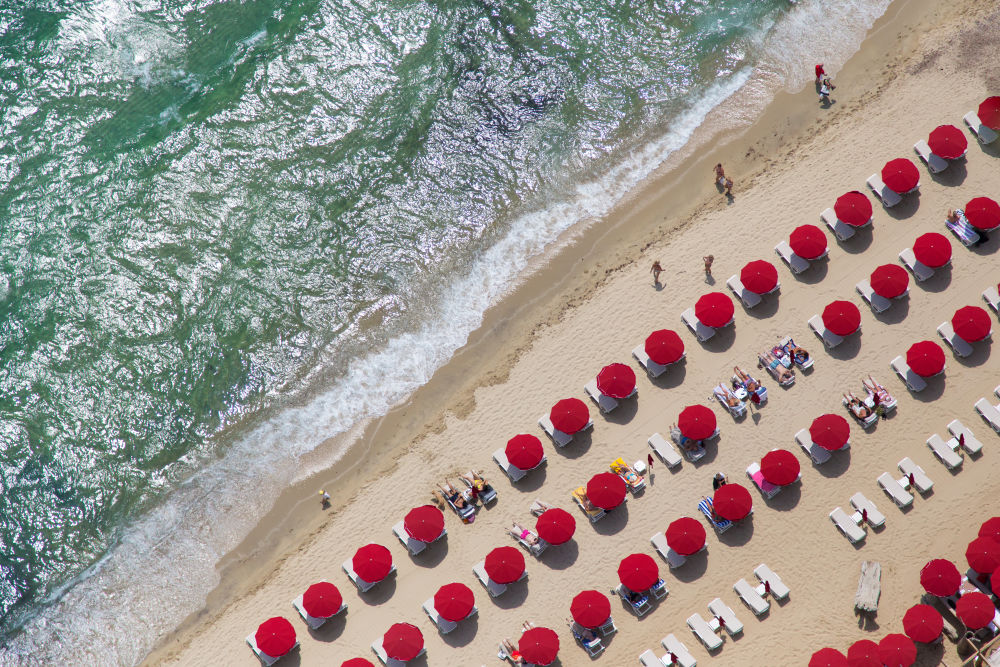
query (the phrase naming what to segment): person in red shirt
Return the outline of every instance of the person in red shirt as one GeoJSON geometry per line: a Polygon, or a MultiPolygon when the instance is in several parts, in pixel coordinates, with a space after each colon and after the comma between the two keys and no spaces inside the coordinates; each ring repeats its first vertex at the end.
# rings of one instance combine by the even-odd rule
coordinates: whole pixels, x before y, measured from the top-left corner
{"type": "Polygon", "coordinates": [[[820,64],[815,65],[815,78],[817,82],[821,81],[825,74],[824,66],[821,62],[820,64]]]}

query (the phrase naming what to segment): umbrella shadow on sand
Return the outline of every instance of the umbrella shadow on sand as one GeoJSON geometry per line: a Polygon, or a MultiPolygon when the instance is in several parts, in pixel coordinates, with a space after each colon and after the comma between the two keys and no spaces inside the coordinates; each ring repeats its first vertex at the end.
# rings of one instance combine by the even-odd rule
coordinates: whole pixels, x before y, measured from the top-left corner
{"type": "Polygon", "coordinates": [[[437,566],[444,560],[448,553],[449,549],[449,542],[447,537],[427,546],[426,550],[415,556],[410,553],[410,561],[416,565],[423,568],[432,568],[437,566]]]}
{"type": "Polygon", "coordinates": [[[715,334],[708,341],[701,342],[701,346],[707,351],[712,352],[721,352],[729,350],[735,341],[736,327],[735,323],[721,328],[715,329],[715,334]]]}
{"type": "Polygon", "coordinates": [[[782,488],[782,491],[772,498],[764,501],[768,507],[777,511],[790,511],[796,507],[801,497],[801,483],[796,483],[782,488]]]}
{"type": "Polygon", "coordinates": [[[528,595],[530,576],[529,578],[509,584],[505,593],[497,597],[491,599],[494,605],[502,609],[512,609],[523,605],[528,595]]]}
{"type": "Polygon", "coordinates": [[[925,378],[927,386],[924,390],[916,393],[910,392],[912,397],[921,402],[927,403],[935,401],[942,396],[946,386],[946,371],[937,377],[925,378]]]}
{"type": "Polygon", "coordinates": [[[777,294],[762,297],[761,303],[755,307],[749,309],[744,307],[745,314],[756,319],[764,319],[772,317],[777,313],[780,303],[779,295],[777,294]]]}
{"type": "Polygon", "coordinates": [[[918,211],[920,204],[920,191],[918,191],[902,195],[902,201],[894,206],[888,208],[883,207],[886,214],[890,217],[897,220],[903,220],[911,217],[918,211]]]}
{"type": "Polygon", "coordinates": [[[951,283],[952,275],[952,270],[950,262],[947,266],[934,269],[934,274],[926,280],[916,283],[923,291],[934,293],[940,293],[947,289],[951,283]]]}
{"type": "MultiPolygon", "coordinates": [[[[478,615],[471,617],[458,623],[458,627],[451,632],[439,635],[447,645],[451,647],[459,647],[466,646],[474,640],[478,631],[478,615]]],[[[407,665],[412,664],[408,661],[407,665]]]]}
{"type": "Polygon", "coordinates": [[[956,187],[963,184],[968,174],[966,161],[964,158],[956,161],[949,161],[949,165],[947,169],[936,174],[931,174],[931,178],[935,183],[947,187],[956,187]]]}
{"type": "Polygon", "coordinates": [[[309,633],[312,638],[321,642],[332,642],[339,638],[342,634],[345,628],[349,611],[348,612],[339,614],[335,617],[325,622],[323,625],[316,629],[309,628],[309,633]]]}
{"type": "Polygon", "coordinates": [[[685,358],[668,367],[664,373],[655,378],[650,377],[649,380],[655,387],[663,389],[674,388],[682,384],[686,376],[686,356],[685,358]]]}
{"type": "Polygon", "coordinates": [[[616,534],[625,528],[628,522],[629,514],[628,502],[623,502],[622,504],[607,513],[604,518],[595,523],[590,524],[594,531],[601,535],[611,535],[616,534]]]}
{"type": "Polygon", "coordinates": [[[719,542],[730,547],[735,547],[742,546],[749,542],[754,533],[754,526],[752,514],[741,520],[724,533],[718,535],[719,542]]]}
{"type": "Polygon", "coordinates": [[[610,412],[601,414],[607,422],[621,425],[626,424],[632,420],[636,414],[638,409],[638,396],[627,399],[619,399],[619,407],[610,412]]]}
{"type": "Polygon", "coordinates": [[[844,341],[835,347],[831,348],[823,346],[829,356],[839,360],[845,360],[854,359],[858,354],[861,348],[863,332],[860,331],[844,337],[844,341]]]}
{"type": "Polygon", "coordinates": [[[829,258],[828,256],[814,260],[809,260],[810,264],[809,268],[801,273],[796,274],[792,274],[796,281],[810,285],[819,283],[826,277],[828,270],[829,258]]]}
{"type": "Polygon", "coordinates": [[[867,227],[855,228],[855,232],[853,236],[845,241],[838,240],[838,247],[848,254],[859,254],[866,251],[871,245],[873,241],[874,233],[872,225],[867,227]]]}
{"type": "Polygon", "coordinates": [[[555,447],[556,452],[569,459],[576,459],[586,454],[590,449],[592,442],[592,430],[588,429],[587,431],[579,432],[575,433],[571,442],[562,447],[555,447]]]}
{"type": "Polygon", "coordinates": [[[579,547],[576,541],[572,540],[560,545],[551,545],[539,556],[537,560],[544,565],[554,570],[563,570],[568,568],[575,564],[579,555],[579,547]]]}
{"type": "Polygon", "coordinates": [[[983,364],[990,359],[992,343],[988,342],[978,342],[973,344],[973,353],[966,357],[959,357],[953,354],[953,357],[956,362],[967,367],[975,367],[983,364]]]}
{"type": "Polygon", "coordinates": [[[996,229],[989,232],[990,237],[989,240],[977,246],[973,246],[970,251],[980,256],[989,255],[995,253],[1000,245],[1000,229],[996,229]]]}
{"type": "Polygon", "coordinates": [[[850,466],[851,458],[851,450],[847,449],[842,451],[831,452],[831,457],[829,461],[819,466],[814,465],[814,468],[823,476],[827,478],[834,478],[839,477],[845,473],[850,466]]]}
{"type": "Polygon", "coordinates": [[[685,564],[675,569],[670,569],[670,573],[679,581],[683,583],[690,583],[697,580],[704,575],[707,570],[708,558],[708,549],[687,557],[685,564]]]}
{"type": "Polygon", "coordinates": [[[893,299],[892,304],[888,309],[880,313],[872,312],[875,319],[881,323],[889,325],[901,323],[908,316],[910,304],[909,295],[901,298],[893,299]]]}
{"type": "Polygon", "coordinates": [[[359,592],[358,596],[361,601],[370,606],[377,606],[383,604],[391,599],[395,593],[397,584],[395,574],[393,573],[370,590],[364,593],[359,592]]]}

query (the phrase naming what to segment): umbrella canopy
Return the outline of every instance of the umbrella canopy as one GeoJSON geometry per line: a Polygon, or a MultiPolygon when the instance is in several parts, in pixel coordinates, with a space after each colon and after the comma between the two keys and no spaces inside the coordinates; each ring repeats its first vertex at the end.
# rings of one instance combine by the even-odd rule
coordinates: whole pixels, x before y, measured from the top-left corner
{"type": "Polygon", "coordinates": [[[374,667],[373,663],[363,658],[352,658],[345,661],[341,664],[341,667],[374,667]]]}
{"type": "Polygon", "coordinates": [[[886,636],[879,643],[879,655],[885,667],[909,667],[915,662],[917,652],[916,647],[912,640],[902,634],[894,633],[886,636]]]}
{"type": "Polygon", "coordinates": [[[795,254],[806,259],[816,259],[825,253],[827,249],[827,240],[826,236],[821,229],[814,225],[808,224],[804,224],[794,229],[789,237],[789,244],[795,254]]]}
{"type": "Polygon", "coordinates": [[[529,470],[539,465],[544,455],[541,440],[536,436],[528,434],[518,434],[509,440],[505,448],[505,455],[510,464],[521,470],[529,470]]]}
{"type": "Polygon", "coordinates": [[[424,642],[422,634],[416,626],[408,623],[396,623],[390,627],[383,637],[383,649],[389,657],[398,660],[407,661],[416,657],[423,648],[424,642]]]}
{"type": "Polygon", "coordinates": [[[572,600],[570,609],[573,619],[580,625],[586,628],[596,628],[603,624],[611,615],[610,601],[606,595],[595,590],[586,590],[576,595],[572,600]]]}
{"type": "Polygon", "coordinates": [[[703,440],[710,437],[715,432],[717,423],[715,413],[709,408],[703,405],[692,405],[684,408],[679,415],[677,423],[679,429],[684,437],[694,440],[703,440]]]}
{"type": "Polygon", "coordinates": [[[710,327],[725,327],[734,317],[734,305],[732,299],[727,295],[721,292],[711,292],[699,298],[695,306],[695,314],[698,320],[703,324],[710,327]]]}
{"type": "Polygon", "coordinates": [[[562,544],[570,540],[575,532],[575,518],[568,512],[560,508],[552,508],[542,513],[536,521],[536,530],[540,538],[550,544],[557,545],[562,544]]]}
{"type": "Polygon", "coordinates": [[[606,510],[611,510],[618,506],[624,501],[626,493],[626,483],[619,475],[609,472],[595,474],[586,484],[586,496],[596,506],[606,510]]]}
{"type": "Polygon", "coordinates": [[[468,617],[474,607],[475,601],[473,592],[468,586],[457,582],[443,585],[435,594],[433,600],[434,608],[442,618],[449,621],[458,622],[468,617]]]}
{"type": "Polygon", "coordinates": [[[928,138],[928,145],[934,154],[946,159],[957,159],[964,155],[967,149],[968,143],[964,133],[957,127],[953,125],[942,125],[932,130],[928,138]]]}
{"type": "Polygon", "coordinates": [[[391,552],[384,546],[377,544],[368,544],[358,549],[352,560],[352,567],[355,573],[363,580],[370,583],[374,583],[382,580],[388,575],[392,567],[392,561],[391,552]]]}
{"type": "Polygon", "coordinates": [[[993,517],[984,521],[979,530],[978,536],[983,537],[991,537],[1000,543],[1000,516],[996,517],[993,517]]]}
{"type": "Polygon", "coordinates": [[[731,521],[736,521],[742,519],[748,515],[752,508],[752,498],[749,491],[739,483],[728,483],[716,490],[713,497],[713,506],[718,515],[731,521]]]}
{"type": "Polygon", "coordinates": [[[969,629],[975,630],[988,626],[993,620],[996,610],[989,596],[977,591],[964,594],[958,599],[955,609],[956,614],[969,629]]]}
{"type": "Polygon", "coordinates": [[[740,280],[746,289],[757,294],[765,294],[775,289],[778,283],[778,275],[776,267],[770,262],[763,260],[755,260],[746,264],[741,271],[740,276],[740,280]]]}
{"type": "Polygon", "coordinates": [[[761,460],[760,465],[762,475],[767,482],[778,486],[782,486],[790,484],[797,480],[800,472],[800,464],[797,458],[790,451],[783,449],[777,449],[767,453],[761,460]]]}
{"type": "Polygon", "coordinates": [[[991,334],[991,318],[985,309],[977,306],[966,306],[957,310],[950,321],[955,332],[959,337],[968,342],[974,342],[982,340],[991,334]]]}
{"type": "Polygon", "coordinates": [[[254,636],[258,649],[263,653],[273,658],[277,658],[286,654],[294,647],[296,640],[295,630],[291,623],[283,617],[272,617],[261,623],[254,636]]]}
{"type": "Polygon", "coordinates": [[[994,571],[990,577],[991,591],[1000,598],[1000,565],[994,571]]]}
{"type": "Polygon", "coordinates": [[[651,556],[647,554],[636,553],[625,557],[620,563],[618,570],[619,579],[624,586],[633,591],[646,591],[659,580],[658,566],[651,556]]]}
{"type": "Polygon", "coordinates": [[[885,298],[895,298],[901,296],[908,290],[909,276],[904,268],[896,264],[885,264],[876,268],[870,275],[870,284],[875,293],[885,298]]]}
{"type": "Polygon", "coordinates": [[[1000,543],[989,537],[977,537],[969,543],[965,553],[967,561],[972,569],[981,574],[988,574],[994,571],[1000,563],[1000,543]]]}
{"type": "Polygon", "coordinates": [[[822,314],[822,320],[827,329],[839,336],[846,336],[852,334],[860,328],[860,322],[861,318],[859,309],[854,303],[844,300],[835,300],[825,307],[822,314]]]}
{"type": "Polygon", "coordinates": [[[590,421],[589,410],[584,402],[576,398],[568,398],[557,402],[550,411],[550,419],[554,427],[558,430],[568,434],[576,433],[585,427],[590,421]]]}
{"type": "Polygon", "coordinates": [[[412,509],[404,518],[404,529],[412,538],[424,542],[431,542],[438,538],[444,530],[444,515],[438,508],[431,505],[425,505],[412,509]]]}
{"type": "Polygon", "coordinates": [[[907,611],[903,618],[903,627],[905,632],[912,640],[924,643],[934,642],[941,634],[943,627],[943,619],[940,613],[932,606],[925,604],[916,604],[907,611]]]}
{"type": "Polygon", "coordinates": [[[872,218],[872,204],[866,195],[859,191],[852,191],[840,196],[835,203],[834,210],[838,219],[847,224],[854,226],[862,226],[868,223],[872,218]]]}
{"type": "Polygon", "coordinates": [[[704,547],[706,540],[706,532],[702,523],[691,517],[682,517],[670,523],[665,533],[669,548],[682,555],[687,556],[696,553],[704,547]]]}
{"type": "Polygon", "coordinates": [[[944,235],[934,232],[928,232],[917,238],[913,245],[913,252],[918,261],[931,268],[938,268],[947,264],[951,260],[952,249],[950,241],[944,235]]]}
{"type": "Polygon", "coordinates": [[[846,657],[839,651],[835,649],[827,647],[816,651],[811,657],[807,667],[848,667],[848,662],[846,657]]]}
{"type": "Polygon", "coordinates": [[[602,368],[596,379],[597,387],[601,393],[616,399],[621,399],[630,396],[636,387],[636,375],[630,366],[620,363],[612,363],[602,368]]]}
{"type": "Polygon", "coordinates": [[[812,442],[829,451],[835,451],[840,449],[849,442],[850,427],[846,419],[840,415],[830,414],[825,414],[815,418],[809,429],[812,442]]]}
{"type": "Polygon", "coordinates": [[[491,580],[499,584],[509,584],[518,580],[525,573],[525,560],[520,550],[510,546],[502,546],[493,549],[486,557],[484,569],[491,580]]]}
{"type": "Polygon", "coordinates": [[[882,168],[881,175],[882,180],[887,187],[893,191],[900,194],[909,192],[918,186],[919,182],[919,172],[911,160],[904,158],[898,158],[890,161],[882,168]]]}
{"type": "Polygon", "coordinates": [[[315,618],[329,618],[339,611],[343,603],[342,595],[334,584],[324,581],[311,585],[303,594],[302,606],[309,615],[315,618]]]}
{"type": "Polygon", "coordinates": [[[945,366],[945,357],[944,352],[940,345],[932,341],[926,340],[911,345],[906,354],[906,363],[914,372],[922,377],[930,377],[942,372],[945,366]]]}
{"type": "Polygon", "coordinates": [[[528,630],[523,633],[518,643],[518,649],[525,661],[532,664],[544,666],[554,662],[559,650],[559,639],[557,633],[549,628],[537,627],[528,630]]]}
{"type": "Polygon", "coordinates": [[[977,114],[981,122],[988,127],[995,130],[1000,130],[1000,96],[992,96],[984,100],[978,107],[977,114]]]}
{"type": "Polygon", "coordinates": [[[679,335],[674,331],[665,329],[652,332],[647,338],[644,347],[646,354],[657,364],[665,365],[677,362],[684,356],[684,345],[679,335]]]}
{"type": "Polygon", "coordinates": [[[964,210],[965,215],[970,224],[977,229],[988,231],[1000,226],[1000,204],[993,200],[987,197],[976,197],[969,201],[964,210]]]}
{"type": "Polygon", "coordinates": [[[945,559],[932,559],[922,568],[920,574],[920,583],[928,593],[941,597],[949,596],[957,592],[961,584],[961,575],[957,568],[952,562],[945,559]]]}
{"type": "Polygon", "coordinates": [[[859,640],[850,646],[847,653],[847,658],[849,667],[883,667],[879,654],[879,646],[876,642],[869,640],[859,640]]]}

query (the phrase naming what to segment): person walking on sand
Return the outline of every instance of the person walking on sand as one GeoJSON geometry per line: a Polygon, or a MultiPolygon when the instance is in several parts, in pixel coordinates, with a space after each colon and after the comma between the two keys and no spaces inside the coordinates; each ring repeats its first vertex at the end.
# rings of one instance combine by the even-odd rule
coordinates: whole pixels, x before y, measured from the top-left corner
{"type": "Polygon", "coordinates": [[[815,78],[817,83],[821,82],[825,75],[825,72],[823,63],[820,63],[815,66],[815,78]]]}
{"type": "Polygon", "coordinates": [[[726,176],[724,169],[721,163],[717,163],[714,168],[715,180],[721,190],[723,190],[727,196],[731,196],[731,189],[733,185],[733,181],[726,176]]]}
{"type": "Polygon", "coordinates": [[[712,275],[711,270],[714,259],[714,255],[710,255],[703,257],[704,264],[704,268],[706,276],[710,278],[712,275]]]}
{"type": "Polygon", "coordinates": [[[651,272],[654,277],[654,285],[658,286],[660,285],[659,276],[663,270],[658,260],[652,264],[651,272]]]}
{"type": "Polygon", "coordinates": [[[819,94],[820,96],[820,100],[825,106],[829,106],[830,102],[830,94],[836,87],[832,82],[829,77],[825,77],[822,81],[819,94]]]}

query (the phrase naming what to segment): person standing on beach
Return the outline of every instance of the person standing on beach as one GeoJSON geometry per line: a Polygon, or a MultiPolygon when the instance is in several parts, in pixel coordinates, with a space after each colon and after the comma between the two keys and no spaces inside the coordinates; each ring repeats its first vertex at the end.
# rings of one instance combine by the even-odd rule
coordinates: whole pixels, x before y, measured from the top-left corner
{"type": "Polygon", "coordinates": [[[830,102],[830,94],[836,87],[831,81],[829,77],[825,77],[822,81],[822,83],[819,94],[820,96],[820,100],[825,106],[829,106],[830,102]]]}
{"type": "Polygon", "coordinates": [[[712,277],[711,269],[714,261],[714,255],[709,255],[704,257],[703,256],[705,274],[708,278],[712,277]]]}
{"type": "Polygon", "coordinates": [[[817,83],[821,82],[825,75],[825,72],[823,63],[820,63],[815,66],[815,78],[817,83]]]}
{"type": "Polygon", "coordinates": [[[732,196],[731,189],[733,185],[733,181],[726,176],[724,169],[721,163],[717,163],[714,168],[715,180],[722,191],[723,189],[727,196],[732,196]]]}
{"type": "Polygon", "coordinates": [[[658,260],[652,264],[651,272],[654,277],[654,286],[660,286],[659,276],[663,269],[662,268],[658,260]]]}

